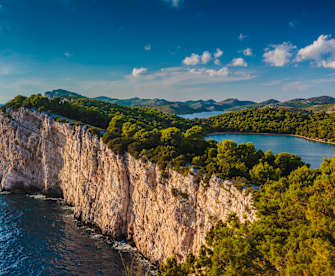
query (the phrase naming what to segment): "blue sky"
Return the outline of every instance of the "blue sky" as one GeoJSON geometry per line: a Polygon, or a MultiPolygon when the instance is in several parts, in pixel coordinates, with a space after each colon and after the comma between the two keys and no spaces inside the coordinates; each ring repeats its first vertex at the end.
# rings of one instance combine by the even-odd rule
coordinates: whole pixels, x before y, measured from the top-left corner
{"type": "Polygon", "coordinates": [[[106,95],[111,97],[124,98],[136,96],[147,98],[164,98],[172,100],[201,99],[212,98],[218,100],[232,97],[259,101],[270,98],[285,99],[325,95],[335,96],[335,1],[265,1],[179,0],[22,0],[0,0],[0,104],[19,94],[28,95],[58,88],[66,89],[90,96],[106,95]]]}

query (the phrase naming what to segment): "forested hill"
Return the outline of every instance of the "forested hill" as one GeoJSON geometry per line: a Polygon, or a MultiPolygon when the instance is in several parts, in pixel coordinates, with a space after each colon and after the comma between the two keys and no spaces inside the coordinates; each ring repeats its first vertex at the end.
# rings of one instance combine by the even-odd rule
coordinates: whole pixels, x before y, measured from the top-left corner
{"type": "Polygon", "coordinates": [[[313,139],[319,139],[330,142],[335,142],[335,114],[328,114],[324,112],[319,112],[315,113],[311,112],[268,107],[266,108],[257,108],[222,114],[206,119],[199,120],[198,122],[207,127],[209,132],[243,132],[266,133],[291,134],[304,136],[313,139]]]}
{"type": "Polygon", "coordinates": [[[136,122],[140,125],[144,124],[153,128],[157,128],[159,129],[173,126],[184,130],[194,125],[191,121],[172,114],[163,113],[157,110],[144,107],[129,107],[98,100],[85,98],[76,98],[71,101],[64,101],[62,97],[56,97],[51,99],[38,95],[33,95],[30,97],[18,96],[1,108],[5,111],[8,107],[16,110],[21,107],[34,108],[40,111],[56,114],[91,126],[107,129],[110,121],[115,117],[119,116],[127,118],[125,120],[136,122]]]}
{"type": "Polygon", "coordinates": [[[310,110],[323,110],[331,114],[332,109],[327,109],[326,106],[335,105],[335,98],[328,96],[318,96],[320,97],[302,98],[294,99],[286,101],[280,101],[273,99],[268,100],[261,102],[247,105],[239,106],[232,107],[227,110],[232,111],[237,111],[245,109],[256,108],[269,107],[273,107],[293,109],[310,110]]]}

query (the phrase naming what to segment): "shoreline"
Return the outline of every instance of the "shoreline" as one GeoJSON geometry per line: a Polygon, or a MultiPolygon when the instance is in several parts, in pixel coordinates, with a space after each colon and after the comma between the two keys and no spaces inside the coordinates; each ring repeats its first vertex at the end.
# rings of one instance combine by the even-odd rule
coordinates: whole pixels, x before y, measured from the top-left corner
{"type": "Polygon", "coordinates": [[[135,264],[140,265],[142,270],[139,272],[144,272],[149,273],[146,275],[156,275],[158,270],[158,266],[145,257],[138,249],[135,245],[132,245],[129,241],[116,239],[107,234],[102,233],[101,229],[97,226],[93,224],[87,223],[83,221],[79,218],[74,215],[73,206],[72,206],[65,202],[64,198],[45,194],[41,193],[42,192],[30,193],[24,192],[20,193],[16,193],[5,191],[0,191],[0,196],[3,195],[8,196],[12,195],[21,194],[28,198],[38,201],[56,201],[60,208],[66,208],[69,212],[73,218],[72,222],[76,227],[77,230],[80,235],[87,235],[87,238],[94,240],[98,240],[104,243],[106,247],[118,252],[119,254],[123,253],[127,254],[132,257],[132,263],[123,263],[123,270],[134,269],[129,267],[135,264]]]}
{"type": "Polygon", "coordinates": [[[229,131],[225,131],[223,132],[217,132],[209,133],[205,136],[207,137],[212,135],[229,134],[243,134],[262,135],[270,135],[283,136],[287,136],[296,137],[315,142],[323,143],[328,144],[335,145],[335,142],[326,141],[321,139],[316,138],[312,138],[295,134],[291,134],[273,133],[268,133],[246,132],[237,132],[229,131]]]}

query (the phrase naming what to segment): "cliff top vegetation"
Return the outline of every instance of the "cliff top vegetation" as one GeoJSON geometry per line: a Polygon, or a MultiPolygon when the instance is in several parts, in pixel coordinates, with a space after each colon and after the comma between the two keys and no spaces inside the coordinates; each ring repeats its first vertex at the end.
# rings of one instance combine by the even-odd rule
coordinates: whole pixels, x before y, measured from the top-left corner
{"type": "MultiPolygon", "coordinates": [[[[40,95],[34,95],[28,98],[19,96],[5,105],[2,110],[10,108],[16,110],[21,107],[32,108],[42,111],[60,115],[96,127],[107,130],[102,139],[112,150],[118,153],[128,152],[137,158],[144,158],[156,163],[163,169],[170,167],[180,172],[188,172],[193,167],[199,176],[199,180],[203,179],[206,184],[210,178],[214,174],[223,179],[240,179],[236,183],[250,183],[261,185],[270,179],[277,180],[282,176],[286,176],[293,170],[304,165],[300,157],[292,154],[282,153],[274,155],[270,151],[265,153],[261,150],[256,150],[255,146],[250,143],[238,145],[231,141],[223,141],[219,143],[212,140],[205,140],[206,133],[213,129],[214,123],[208,119],[209,125],[204,121],[199,122],[185,119],[148,108],[127,107],[92,99],[82,98],[72,101],[67,101],[61,98],[49,99],[40,95]]],[[[221,117],[214,117],[221,120],[221,117]]]]}

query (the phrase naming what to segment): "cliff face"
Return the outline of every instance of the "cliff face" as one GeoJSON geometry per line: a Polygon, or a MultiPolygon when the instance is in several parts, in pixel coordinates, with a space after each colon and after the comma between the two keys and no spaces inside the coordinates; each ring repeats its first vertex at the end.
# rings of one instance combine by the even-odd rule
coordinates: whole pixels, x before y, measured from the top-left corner
{"type": "Polygon", "coordinates": [[[255,219],[255,210],[252,204],[251,195],[239,191],[227,181],[212,177],[207,188],[197,182],[192,174],[185,176],[171,170],[164,176],[154,163],[137,160],[128,154],[120,155],[114,153],[98,138],[87,133],[83,127],[77,127],[73,129],[71,125],[55,122],[50,116],[29,110],[22,110],[12,114],[11,120],[0,115],[0,181],[2,189],[10,191],[23,190],[28,191],[35,190],[45,193],[62,195],[67,203],[75,207],[75,216],[86,222],[98,226],[103,232],[112,236],[132,238],[140,252],[153,261],[162,261],[176,253],[179,258],[185,257],[190,252],[196,253],[204,241],[206,233],[217,220],[224,220],[229,213],[234,212],[243,220],[246,218],[252,221],[255,219]]]}

